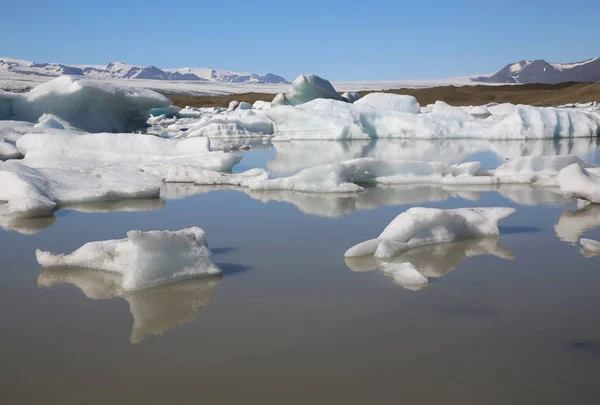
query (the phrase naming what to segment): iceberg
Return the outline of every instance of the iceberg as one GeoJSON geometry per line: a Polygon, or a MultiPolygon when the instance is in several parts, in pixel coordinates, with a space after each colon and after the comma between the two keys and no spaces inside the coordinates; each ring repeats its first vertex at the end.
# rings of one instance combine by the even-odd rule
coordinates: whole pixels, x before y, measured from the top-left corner
{"type": "Polygon", "coordinates": [[[556,180],[559,187],[564,196],[568,198],[577,198],[586,200],[593,203],[600,203],[600,168],[586,168],[581,164],[575,163],[561,170],[556,180]]]}
{"type": "Polygon", "coordinates": [[[417,100],[414,96],[406,95],[400,95],[389,93],[371,93],[353,102],[356,105],[366,105],[380,109],[390,110],[412,114],[420,114],[420,106],[417,100]]]}
{"type": "Polygon", "coordinates": [[[126,239],[89,242],[70,254],[59,254],[38,250],[36,252],[37,261],[43,268],[78,268],[103,271],[123,276],[119,283],[125,292],[193,278],[220,275],[222,270],[212,262],[211,253],[207,246],[205,233],[201,228],[193,227],[177,231],[128,231],[126,239]]]}
{"type": "Polygon", "coordinates": [[[218,114],[206,119],[193,124],[185,131],[177,135],[176,138],[195,137],[220,138],[264,137],[272,135],[274,130],[272,121],[264,114],[263,110],[239,109],[233,112],[218,114]]]}
{"type": "Polygon", "coordinates": [[[341,96],[343,100],[347,101],[345,102],[353,103],[361,98],[361,96],[359,93],[355,92],[344,92],[341,96]]]}
{"type": "Polygon", "coordinates": [[[67,165],[63,168],[55,168],[37,169],[24,165],[20,161],[11,160],[4,162],[0,162],[0,201],[7,201],[0,205],[0,215],[6,215],[19,218],[30,217],[49,216],[61,205],[102,201],[111,201],[127,199],[147,198],[158,198],[162,182],[161,178],[136,170],[119,167],[83,170],[74,170],[67,165]]]}
{"type": "Polygon", "coordinates": [[[221,279],[217,277],[190,280],[133,291],[123,291],[118,274],[80,269],[58,269],[46,268],[39,274],[37,282],[39,288],[50,288],[56,285],[70,284],[80,289],[87,298],[98,300],[120,297],[128,301],[133,322],[130,340],[132,344],[140,343],[150,335],[161,335],[165,332],[179,325],[193,321],[200,310],[208,305],[213,297],[215,289],[221,279]]]}
{"type": "Polygon", "coordinates": [[[290,89],[283,95],[277,95],[271,105],[289,104],[287,105],[297,105],[305,103],[315,99],[327,99],[342,100],[342,98],[337,92],[330,82],[327,80],[315,75],[299,75],[294,81],[290,89]]]}
{"type": "Polygon", "coordinates": [[[408,107],[398,107],[400,111],[392,109],[373,106],[364,101],[367,96],[352,104],[332,99],[317,99],[295,106],[275,106],[266,114],[273,121],[275,133],[289,139],[304,139],[327,140],[385,138],[438,139],[455,139],[466,138],[489,139],[553,139],[583,137],[597,137],[600,133],[600,118],[593,114],[581,111],[520,105],[514,106],[514,111],[508,115],[493,114],[484,119],[472,115],[462,108],[449,106],[442,102],[437,102],[430,112],[420,114],[405,112],[408,107]]]}
{"type": "Polygon", "coordinates": [[[0,120],[17,120],[35,122],[45,114],[51,114],[67,122],[74,127],[91,132],[130,132],[143,126],[149,114],[150,109],[171,106],[171,101],[158,93],[148,89],[119,86],[106,82],[89,80],[71,76],[61,76],[36,87],[27,93],[17,94],[5,92],[0,92],[0,120]]]}
{"type": "Polygon", "coordinates": [[[352,247],[346,251],[345,257],[352,257],[372,255],[379,259],[388,259],[408,250],[430,245],[453,242],[463,239],[468,239],[499,236],[498,221],[513,213],[516,209],[503,207],[485,208],[466,208],[445,210],[441,209],[414,207],[397,216],[384,230],[377,238],[366,241],[352,247]]]}

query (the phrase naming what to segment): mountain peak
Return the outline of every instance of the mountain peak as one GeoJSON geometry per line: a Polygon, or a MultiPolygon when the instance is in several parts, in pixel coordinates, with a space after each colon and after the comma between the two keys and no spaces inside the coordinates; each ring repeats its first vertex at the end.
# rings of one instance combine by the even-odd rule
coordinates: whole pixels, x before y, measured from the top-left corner
{"type": "Polygon", "coordinates": [[[592,58],[585,61],[569,63],[550,63],[542,59],[532,61],[526,60],[509,64],[485,81],[495,83],[543,83],[552,84],[571,81],[580,82],[595,82],[600,81],[600,58],[592,58]]]}

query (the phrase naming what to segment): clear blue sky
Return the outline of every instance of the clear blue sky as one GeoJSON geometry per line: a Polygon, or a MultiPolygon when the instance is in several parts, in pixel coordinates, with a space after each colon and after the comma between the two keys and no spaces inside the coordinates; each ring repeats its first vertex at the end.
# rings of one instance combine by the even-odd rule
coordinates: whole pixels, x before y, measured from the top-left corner
{"type": "Polygon", "coordinates": [[[143,65],[154,65],[162,68],[187,66],[223,68],[232,70],[262,73],[272,72],[292,79],[300,73],[315,73],[333,80],[369,80],[439,78],[493,72],[511,61],[543,58],[552,62],[570,62],[600,56],[600,42],[597,35],[600,0],[521,0],[483,1],[451,0],[373,1],[301,0],[296,1],[176,0],[117,1],[1,0],[2,20],[0,27],[0,56],[43,62],[49,61],[70,64],[104,64],[113,60],[143,65]]]}

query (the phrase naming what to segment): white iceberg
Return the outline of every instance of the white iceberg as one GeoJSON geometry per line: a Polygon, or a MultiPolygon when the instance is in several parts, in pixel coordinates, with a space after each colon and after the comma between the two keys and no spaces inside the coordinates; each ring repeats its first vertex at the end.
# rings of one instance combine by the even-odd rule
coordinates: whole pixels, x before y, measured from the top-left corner
{"type": "Polygon", "coordinates": [[[58,254],[37,250],[36,257],[39,264],[47,268],[76,268],[100,270],[121,275],[121,286],[126,291],[134,290],[193,278],[220,275],[222,270],[212,262],[212,256],[207,244],[204,231],[200,228],[195,227],[176,231],[128,231],[126,239],[90,242],[70,254],[58,254]]]}
{"type": "Polygon", "coordinates": [[[345,256],[350,257],[372,255],[380,259],[388,259],[400,253],[414,248],[441,243],[455,242],[459,240],[495,236],[499,236],[498,221],[513,213],[516,209],[503,207],[485,208],[465,208],[448,210],[429,208],[415,207],[404,212],[394,219],[376,239],[366,241],[354,246],[346,251],[345,256]]]}
{"type": "Polygon", "coordinates": [[[272,121],[266,116],[262,110],[239,109],[233,112],[229,112],[218,114],[200,121],[189,126],[187,130],[177,135],[177,138],[192,137],[225,138],[260,137],[273,134],[274,130],[272,121]]]}
{"type": "Polygon", "coordinates": [[[283,95],[277,95],[271,104],[276,105],[285,104],[296,105],[305,103],[315,99],[327,99],[342,100],[342,98],[337,92],[330,82],[327,80],[315,75],[299,75],[294,81],[290,89],[283,95]]]}
{"type": "Polygon", "coordinates": [[[361,97],[360,93],[354,92],[344,92],[341,96],[346,102],[353,103],[361,98],[361,97]]]}
{"type": "Polygon", "coordinates": [[[428,113],[416,114],[374,107],[365,103],[363,98],[352,104],[336,100],[318,99],[295,106],[277,106],[268,111],[267,116],[273,121],[275,134],[290,139],[305,139],[328,140],[383,138],[442,139],[476,138],[481,139],[550,139],[585,137],[596,137],[600,132],[600,118],[593,114],[580,111],[519,105],[515,107],[514,112],[507,115],[492,115],[484,119],[471,115],[462,108],[449,106],[439,101],[428,113]]]}
{"type": "Polygon", "coordinates": [[[564,196],[568,198],[577,198],[586,200],[593,203],[600,203],[600,168],[586,168],[577,162],[561,170],[556,180],[559,187],[564,196]]]}
{"type": "Polygon", "coordinates": [[[137,134],[113,134],[107,133],[74,135],[67,133],[60,134],[29,134],[22,137],[17,141],[17,147],[25,157],[22,162],[30,167],[41,168],[55,167],[94,168],[99,170],[103,167],[127,166],[160,175],[167,181],[176,181],[194,182],[193,171],[197,170],[199,174],[198,179],[203,178],[207,170],[216,171],[228,171],[242,159],[240,154],[212,150],[210,140],[203,138],[194,138],[177,140],[137,134]],[[183,177],[178,177],[176,173],[184,173],[183,177]]]}
{"type": "Polygon", "coordinates": [[[6,215],[14,217],[34,217],[51,215],[53,211],[61,205],[92,202],[142,198],[158,198],[162,179],[135,169],[129,169],[125,167],[103,168],[90,168],[84,171],[74,169],[67,166],[63,168],[55,168],[37,169],[24,165],[20,161],[10,160],[5,162],[0,162],[0,201],[7,202],[0,205],[0,215],[6,215]]]}
{"type": "Polygon", "coordinates": [[[420,114],[420,106],[417,100],[414,96],[406,95],[401,95],[389,93],[370,93],[354,102],[354,104],[362,105],[366,105],[380,109],[390,110],[412,114],[420,114]]]}
{"type": "Polygon", "coordinates": [[[35,122],[44,114],[52,114],[77,128],[92,132],[130,132],[140,127],[145,123],[151,108],[170,106],[171,102],[168,98],[148,89],[119,86],[106,82],[83,79],[72,76],[62,76],[37,86],[27,93],[17,94],[4,92],[0,92],[0,120],[17,120],[35,122]]]}

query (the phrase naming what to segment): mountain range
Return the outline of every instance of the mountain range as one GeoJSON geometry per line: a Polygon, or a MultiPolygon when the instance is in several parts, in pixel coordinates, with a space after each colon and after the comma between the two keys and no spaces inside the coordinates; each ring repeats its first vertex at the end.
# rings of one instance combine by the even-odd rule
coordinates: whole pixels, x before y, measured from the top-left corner
{"type": "Polygon", "coordinates": [[[487,78],[479,78],[478,81],[493,83],[541,83],[552,84],[566,82],[596,82],[600,81],[600,58],[593,58],[585,61],[569,63],[550,63],[542,59],[533,61],[525,60],[518,62],[509,64],[493,75],[487,78]]]}
{"type": "Polygon", "coordinates": [[[270,73],[263,75],[252,73],[242,73],[210,68],[187,68],[161,69],[154,66],[141,66],[118,62],[110,62],[107,66],[87,65],[80,65],[74,66],[55,63],[37,63],[21,60],[5,58],[0,58],[0,70],[4,70],[12,73],[52,77],[64,75],[86,76],[92,79],[108,79],[112,78],[123,79],[170,80],[201,81],[245,84],[243,83],[260,84],[288,83],[283,77],[270,73]]]}

